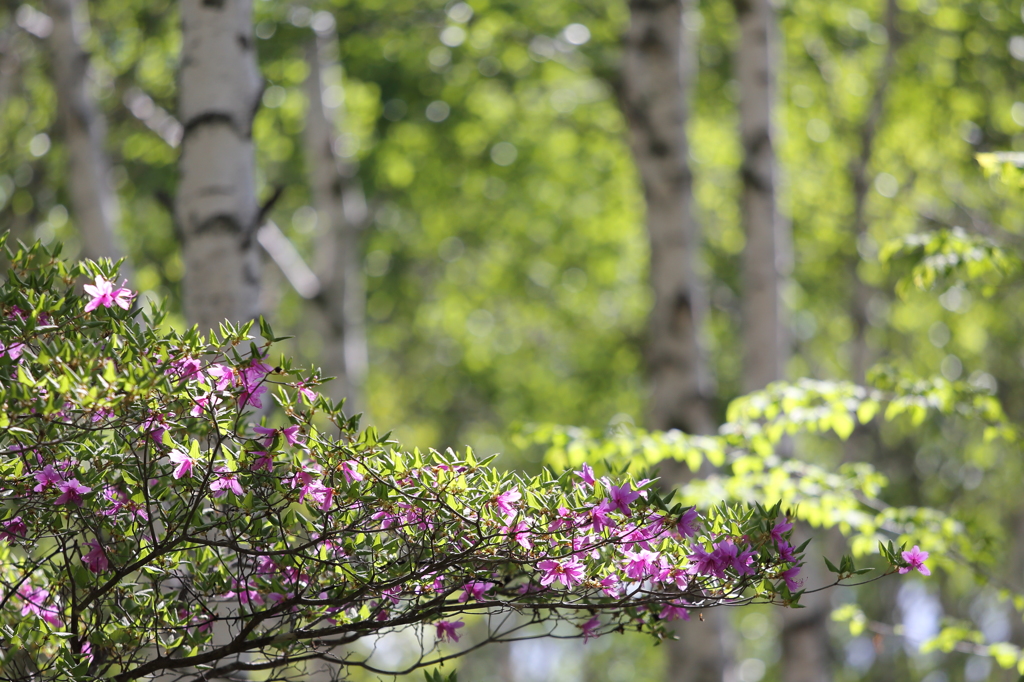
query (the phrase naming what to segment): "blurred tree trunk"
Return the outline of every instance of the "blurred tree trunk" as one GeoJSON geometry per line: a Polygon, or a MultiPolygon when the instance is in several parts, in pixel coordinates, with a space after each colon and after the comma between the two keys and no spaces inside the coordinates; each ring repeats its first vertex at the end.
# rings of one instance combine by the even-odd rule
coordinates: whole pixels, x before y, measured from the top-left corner
{"type": "MultiPolygon", "coordinates": [[[[693,267],[701,235],[695,219],[686,127],[688,120],[688,97],[696,68],[693,49],[684,38],[683,16],[684,3],[679,0],[630,0],[631,23],[625,38],[620,97],[629,128],[632,151],[642,178],[647,206],[647,223],[651,254],[651,282],[655,299],[649,322],[646,357],[652,394],[649,406],[648,425],[655,430],[679,429],[689,433],[706,434],[714,431],[715,425],[708,393],[709,374],[699,339],[699,327],[707,303],[693,267]]],[[[727,675],[726,619],[721,611],[713,610],[678,627],[679,640],[669,643],[668,679],[674,682],[721,682],[727,675]]],[[[682,472],[662,472],[670,485],[682,482],[682,472]]]]}
{"type": "Polygon", "coordinates": [[[318,218],[317,258],[314,265],[320,284],[317,326],[323,342],[323,369],[327,375],[338,377],[326,389],[334,400],[346,399],[346,413],[363,412],[362,389],[368,365],[365,325],[365,289],[361,263],[360,232],[366,216],[365,200],[355,179],[356,165],[345,160],[335,151],[338,138],[336,125],[344,126],[344,103],[336,32],[333,19],[328,22],[325,14],[318,15],[317,30],[307,49],[309,72],[306,86],[309,103],[305,134],[307,165],[313,202],[318,218]]]}
{"type": "Polygon", "coordinates": [[[105,119],[89,91],[89,55],[83,50],[83,39],[89,29],[88,6],[83,0],[47,0],[46,5],[54,24],[49,39],[60,126],[68,153],[67,175],[72,217],[81,235],[83,256],[93,259],[104,257],[116,260],[125,255],[115,235],[120,216],[118,198],[111,183],[109,160],[104,150],[107,128],[105,119]]]}
{"type": "Polygon", "coordinates": [[[747,243],[743,255],[743,296],[742,303],[744,359],[743,388],[747,392],[764,388],[768,383],[784,378],[789,346],[780,287],[791,269],[789,223],[780,216],[777,199],[778,165],[773,142],[775,97],[777,27],[773,8],[768,0],[735,0],[735,6],[740,32],[736,57],[736,72],[740,95],[739,112],[743,159],[741,167],[742,191],[742,217],[747,243]]]}
{"type": "Polygon", "coordinates": [[[260,100],[263,86],[256,59],[251,0],[181,0],[182,50],[179,83],[179,117],[184,128],[179,169],[180,177],[175,209],[176,219],[182,235],[185,269],[183,295],[186,318],[204,330],[215,329],[221,321],[244,322],[254,318],[258,311],[260,265],[255,240],[259,209],[255,192],[252,122],[260,100]]]}

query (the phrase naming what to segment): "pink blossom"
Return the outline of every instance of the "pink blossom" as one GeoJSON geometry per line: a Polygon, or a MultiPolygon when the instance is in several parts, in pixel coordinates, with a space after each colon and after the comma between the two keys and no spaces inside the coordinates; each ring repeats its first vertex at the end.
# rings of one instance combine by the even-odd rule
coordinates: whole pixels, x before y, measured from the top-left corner
{"type": "Polygon", "coordinates": [[[258,457],[254,460],[250,467],[250,471],[260,471],[273,472],[273,457],[264,451],[253,451],[251,454],[258,457]]]}
{"type": "Polygon", "coordinates": [[[708,575],[723,578],[725,566],[722,565],[720,555],[717,551],[707,552],[702,544],[698,543],[693,546],[694,554],[689,555],[688,558],[692,563],[691,572],[700,575],[708,575]]]}
{"type": "Polygon", "coordinates": [[[202,365],[198,359],[186,357],[172,361],[171,366],[166,372],[167,374],[174,375],[183,380],[194,379],[202,379],[202,365]]]}
{"type": "Polygon", "coordinates": [[[556,580],[568,588],[581,582],[584,577],[584,566],[574,557],[564,560],[546,560],[538,563],[538,569],[544,572],[539,583],[544,586],[548,586],[556,580]]]}
{"type": "Polygon", "coordinates": [[[680,536],[685,537],[695,537],[698,532],[696,524],[699,515],[695,508],[690,508],[682,515],[677,524],[676,528],[680,536]]]}
{"type": "Polygon", "coordinates": [[[229,491],[240,497],[244,496],[244,492],[234,473],[230,472],[225,467],[218,467],[216,471],[220,474],[218,478],[214,480],[210,483],[210,489],[214,498],[219,498],[224,496],[229,491]]]}
{"type": "Polygon", "coordinates": [[[591,486],[594,486],[595,482],[594,472],[591,466],[584,462],[581,467],[581,471],[575,472],[575,475],[580,477],[585,483],[591,486]]]}
{"type": "Polygon", "coordinates": [[[358,482],[364,480],[364,476],[356,470],[355,465],[351,462],[345,461],[340,464],[340,470],[346,481],[348,483],[358,482]]]}
{"type": "Polygon", "coordinates": [[[101,545],[96,539],[87,543],[91,550],[82,557],[82,562],[88,569],[94,573],[100,573],[106,571],[109,567],[109,561],[101,545]]]}
{"type": "Polygon", "coordinates": [[[168,456],[172,463],[178,465],[172,475],[174,479],[180,479],[185,476],[193,477],[193,472],[194,462],[189,455],[180,449],[175,449],[170,452],[168,456]]]}
{"type": "Polygon", "coordinates": [[[689,621],[689,613],[687,609],[674,602],[665,605],[659,615],[659,618],[663,620],[673,621],[679,619],[689,621]]]}
{"type": "Polygon", "coordinates": [[[549,525],[549,531],[553,532],[570,526],[572,518],[572,511],[565,507],[559,507],[557,510],[558,517],[549,525]]]}
{"type": "Polygon", "coordinates": [[[30,614],[38,616],[54,627],[60,627],[60,622],[56,608],[46,604],[51,594],[43,588],[35,588],[24,582],[19,589],[18,594],[24,602],[21,611],[22,617],[30,614]]]}
{"type": "Polygon", "coordinates": [[[522,495],[519,491],[513,490],[502,493],[495,497],[493,501],[496,507],[507,517],[512,517],[516,515],[516,511],[513,504],[521,499],[522,495]]]}
{"type": "Polygon", "coordinates": [[[777,543],[781,543],[784,542],[782,535],[793,528],[793,523],[784,520],[783,523],[777,524],[771,529],[770,534],[771,538],[777,543]]]}
{"type": "Polygon", "coordinates": [[[617,599],[621,598],[623,595],[623,590],[621,582],[617,574],[613,573],[607,576],[600,581],[600,585],[602,586],[602,591],[608,596],[617,599]]]}
{"type": "Polygon", "coordinates": [[[22,354],[25,348],[25,344],[21,343],[14,343],[8,346],[0,342],[0,358],[5,354],[12,360],[18,360],[22,354]]]}
{"type": "Polygon", "coordinates": [[[599,617],[595,615],[589,620],[580,626],[584,636],[584,644],[591,638],[597,636],[595,633],[599,629],[600,623],[599,617]]]}
{"type": "Polygon", "coordinates": [[[611,506],[620,511],[627,516],[631,516],[631,511],[628,507],[642,494],[638,491],[633,491],[630,483],[627,482],[621,486],[609,486],[611,506]]]}
{"type": "Polygon", "coordinates": [[[789,590],[793,592],[797,591],[802,584],[802,580],[800,581],[796,580],[796,576],[800,573],[800,566],[795,566],[781,573],[781,576],[789,590]]]}
{"type": "Polygon", "coordinates": [[[439,641],[459,642],[459,636],[456,631],[465,626],[464,622],[460,621],[455,622],[449,621],[441,621],[436,624],[436,636],[439,641]]]}
{"type": "Polygon", "coordinates": [[[162,444],[162,436],[166,430],[166,421],[175,415],[173,413],[163,414],[159,413],[155,413],[142,422],[139,429],[144,433],[149,433],[156,444],[162,444]]]}
{"type": "Polygon", "coordinates": [[[52,485],[56,486],[64,481],[63,477],[54,469],[53,465],[49,464],[40,472],[32,474],[38,483],[33,489],[36,492],[41,492],[46,488],[52,485]]]}
{"type": "Polygon", "coordinates": [[[300,494],[299,503],[303,502],[307,496],[319,504],[319,508],[323,511],[329,511],[332,504],[334,491],[333,488],[327,487],[317,480],[314,480],[304,486],[300,494]]]}
{"type": "Polygon", "coordinates": [[[26,525],[20,516],[16,516],[0,524],[0,539],[10,542],[14,542],[24,539],[27,535],[28,530],[26,525]]]}
{"type": "Polygon", "coordinates": [[[223,400],[218,396],[212,392],[208,394],[195,399],[195,404],[190,410],[190,415],[194,417],[199,417],[203,415],[205,411],[218,405],[223,400]]]}
{"type": "Polygon", "coordinates": [[[778,544],[779,558],[783,561],[789,563],[794,563],[796,560],[794,549],[789,543],[783,541],[778,544]]]}
{"type": "Polygon", "coordinates": [[[930,570],[924,565],[924,561],[928,559],[930,553],[920,550],[919,546],[916,545],[910,550],[902,552],[902,558],[909,564],[898,569],[900,574],[905,574],[915,569],[925,576],[930,576],[930,570]]]}
{"type": "Polygon", "coordinates": [[[615,507],[610,501],[606,499],[596,506],[590,507],[589,512],[592,530],[599,533],[604,528],[613,528],[617,525],[615,521],[608,516],[609,512],[614,511],[615,507]]]}
{"type": "Polygon", "coordinates": [[[484,593],[494,587],[496,583],[472,581],[463,586],[464,591],[458,600],[461,603],[465,603],[471,598],[476,601],[482,601],[484,597],[484,593]]]}
{"type": "Polygon", "coordinates": [[[84,307],[85,312],[90,312],[101,306],[109,308],[115,304],[125,310],[129,309],[131,301],[134,295],[129,289],[122,287],[115,290],[113,283],[100,275],[95,278],[95,284],[87,284],[83,286],[84,291],[93,298],[84,307]]]}
{"type": "Polygon", "coordinates": [[[73,504],[78,507],[82,507],[83,498],[82,496],[92,491],[91,488],[81,485],[75,477],[68,481],[63,481],[57,484],[57,488],[63,493],[54,501],[54,505],[73,504]]]}
{"type": "Polygon", "coordinates": [[[500,529],[502,533],[510,534],[514,540],[525,549],[529,550],[533,548],[533,544],[530,538],[528,525],[521,521],[513,528],[507,526],[500,529]]]}
{"type": "Polygon", "coordinates": [[[314,403],[319,396],[318,393],[307,387],[302,381],[295,383],[295,387],[310,403],[314,403]]]}
{"type": "Polygon", "coordinates": [[[235,383],[237,379],[237,374],[233,368],[222,364],[213,364],[206,371],[207,375],[216,381],[215,389],[219,391],[224,391],[235,383]]]}
{"type": "Polygon", "coordinates": [[[626,576],[635,580],[641,580],[652,576],[658,564],[660,557],[658,553],[645,550],[638,552],[632,552],[628,551],[624,552],[626,558],[625,571],[626,576]]]}

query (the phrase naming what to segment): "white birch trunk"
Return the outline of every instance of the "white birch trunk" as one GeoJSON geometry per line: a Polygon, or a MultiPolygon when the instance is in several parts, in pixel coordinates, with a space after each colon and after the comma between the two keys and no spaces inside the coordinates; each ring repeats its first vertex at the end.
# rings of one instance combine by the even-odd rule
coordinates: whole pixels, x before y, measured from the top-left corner
{"type": "Polygon", "coordinates": [[[621,99],[630,130],[631,147],[643,182],[647,206],[647,223],[651,252],[651,280],[655,301],[649,320],[647,361],[652,393],[649,408],[649,426],[655,429],[677,428],[690,433],[708,433],[715,429],[707,397],[708,372],[699,340],[699,325],[707,304],[692,267],[699,244],[699,232],[693,213],[692,175],[688,163],[688,146],[685,128],[688,116],[687,94],[693,70],[684,56],[681,0],[631,0],[631,24],[625,40],[621,99]]]}
{"type": "Polygon", "coordinates": [[[116,236],[120,215],[118,198],[111,183],[109,162],[104,149],[106,137],[106,122],[89,90],[89,55],[83,50],[83,39],[88,30],[88,6],[83,0],[47,0],[46,5],[54,25],[49,40],[58,105],[58,113],[69,162],[67,173],[72,218],[81,235],[83,256],[93,259],[104,257],[116,260],[125,255],[116,236]]]}
{"type": "Polygon", "coordinates": [[[335,400],[346,398],[346,413],[363,412],[362,389],[368,366],[368,356],[365,329],[365,291],[360,244],[361,218],[359,209],[365,206],[358,183],[353,180],[356,169],[354,165],[346,162],[336,153],[337,125],[344,126],[344,109],[337,39],[332,22],[317,34],[306,52],[310,69],[306,87],[309,103],[305,134],[307,164],[314,208],[317,212],[319,233],[317,258],[314,266],[321,285],[317,321],[324,347],[323,368],[326,374],[337,379],[326,387],[328,394],[335,400]],[[329,88],[332,94],[329,100],[324,96],[329,88]],[[327,106],[326,101],[339,104],[333,107],[327,106]]]}
{"type": "Polygon", "coordinates": [[[182,237],[186,272],[183,284],[184,309],[188,320],[203,330],[215,329],[221,321],[246,322],[258,315],[260,261],[254,240],[259,211],[255,191],[252,122],[261,97],[263,82],[258,69],[252,25],[252,0],[181,0],[183,38],[179,87],[179,117],[185,130],[179,164],[180,178],[175,211],[182,237]]]}
{"type": "Polygon", "coordinates": [[[746,242],[743,258],[743,301],[744,391],[751,391],[765,387],[768,383],[784,378],[789,351],[780,287],[789,270],[789,224],[780,215],[777,202],[777,162],[773,142],[777,28],[773,8],[768,0],[736,0],[735,4],[740,33],[736,57],[737,80],[740,92],[739,116],[743,156],[741,175],[743,184],[742,211],[746,242]]]}
{"type": "MultiPolygon", "coordinates": [[[[684,3],[680,0],[630,0],[631,23],[624,42],[624,56],[620,98],[628,122],[632,149],[644,185],[647,207],[647,223],[651,252],[651,282],[655,299],[648,323],[647,362],[651,385],[648,422],[651,429],[680,429],[690,433],[709,434],[716,428],[708,400],[709,373],[698,334],[706,303],[693,267],[701,236],[695,219],[686,127],[688,116],[688,96],[695,73],[694,52],[684,38],[683,17],[684,3]]],[[[676,629],[680,639],[669,643],[667,680],[674,682],[720,682],[731,678],[726,616],[719,610],[711,610],[676,629]]],[[[667,478],[680,482],[680,472],[664,472],[667,478]]]]}

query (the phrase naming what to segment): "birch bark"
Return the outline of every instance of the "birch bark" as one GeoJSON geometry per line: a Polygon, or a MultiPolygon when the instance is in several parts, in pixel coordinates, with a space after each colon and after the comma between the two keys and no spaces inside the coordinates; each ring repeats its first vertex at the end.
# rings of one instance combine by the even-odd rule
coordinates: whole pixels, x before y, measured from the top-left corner
{"type": "Polygon", "coordinates": [[[756,390],[784,377],[784,367],[789,355],[788,344],[781,297],[781,286],[789,271],[789,226],[780,214],[777,201],[777,162],[773,141],[773,119],[777,58],[776,54],[777,28],[773,9],[768,0],[736,0],[735,5],[740,34],[736,57],[736,71],[740,94],[739,113],[743,160],[741,168],[742,190],[742,216],[747,244],[743,256],[743,301],[744,391],[756,390]]]}
{"type": "Polygon", "coordinates": [[[104,257],[116,260],[125,255],[115,235],[120,218],[119,201],[111,183],[109,161],[104,150],[106,135],[106,122],[91,94],[89,86],[89,56],[83,48],[83,40],[89,29],[88,8],[84,0],[47,0],[46,5],[54,24],[49,39],[57,97],[59,121],[68,153],[68,187],[73,219],[81,234],[83,256],[93,259],[104,257]]]}
{"type": "Polygon", "coordinates": [[[365,329],[365,288],[361,263],[360,234],[366,211],[360,187],[355,180],[356,166],[342,159],[336,152],[337,126],[344,126],[344,102],[336,32],[333,20],[327,22],[328,14],[318,15],[317,30],[306,51],[310,72],[306,83],[309,102],[305,134],[307,165],[314,207],[317,211],[319,232],[317,259],[314,266],[321,285],[320,295],[315,299],[318,304],[318,324],[324,344],[323,368],[327,375],[337,377],[326,389],[334,400],[345,398],[348,413],[363,412],[362,388],[368,367],[368,356],[365,329]]]}
{"type": "Polygon", "coordinates": [[[252,122],[261,97],[263,84],[257,65],[251,15],[251,0],[181,0],[182,50],[179,86],[179,115],[184,131],[179,168],[180,178],[175,211],[182,238],[186,272],[183,285],[184,308],[188,320],[204,330],[215,329],[221,321],[244,322],[253,319],[258,313],[260,263],[254,241],[259,211],[255,191],[252,122]]]}
{"type": "MultiPolygon", "coordinates": [[[[630,0],[630,26],[625,37],[620,99],[629,126],[631,147],[644,186],[651,257],[650,277],[655,301],[649,320],[646,356],[651,386],[648,421],[651,429],[678,429],[691,433],[706,434],[714,431],[715,425],[708,394],[709,374],[699,337],[699,325],[707,305],[693,266],[701,235],[695,217],[686,128],[688,117],[688,94],[696,72],[693,45],[684,36],[683,15],[690,3],[679,0],[630,0]]],[[[667,679],[673,682],[719,682],[729,677],[727,630],[724,614],[710,610],[699,620],[679,625],[679,640],[669,643],[667,679]]],[[[663,472],[679,484],[681,473],[663,472]]]]}

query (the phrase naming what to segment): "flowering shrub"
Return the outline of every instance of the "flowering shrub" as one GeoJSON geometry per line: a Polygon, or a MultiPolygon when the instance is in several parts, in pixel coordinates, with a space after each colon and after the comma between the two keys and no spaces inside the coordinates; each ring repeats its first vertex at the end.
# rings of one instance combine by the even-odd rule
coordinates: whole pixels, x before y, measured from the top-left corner
{"type": "MultiPolygon", "coordinates": [[[[665,637],[666,623],[721,604],[793,603],[799,598],[801,550],[791,544],[791,525],[778,508],[723,506],[703,515],[666,500],[650,480],[599,478],[591,468],[530,478],[497,470],[471,453],[405,451],[370,427],[363,430],[316,390],[321,378],[269,359],[274,332],[262,322],[260,343],[249,341],[249,328],[224,325],[217,336],[161,331],[162,313],[141,314],[109,264],[67,265],[40,245],[11,254],[12,268],[0,290],[0,339],[5,344],[0,366],[0,670],[5,679],[135,679],[167,673],[203,672],[206,677],[298,666],[316,658],[380,672],[372,656],[351,643],[402,628],[416,630],[423,646],[407,670],[458,655],[466,615],[487,614],[489,626],[473,644],[554,632],[590,638],[628,627],[665,637]],[[493,616],[514,610],[523,615],[514,621],[493,616]],[[74,287],[87,281],[82,297],[74,287]]],[[[926,556],[915,548],[904,563],[916,569],[926,556]]],[[[857,572],[844,562],[840,579],[857,572]]]]}

